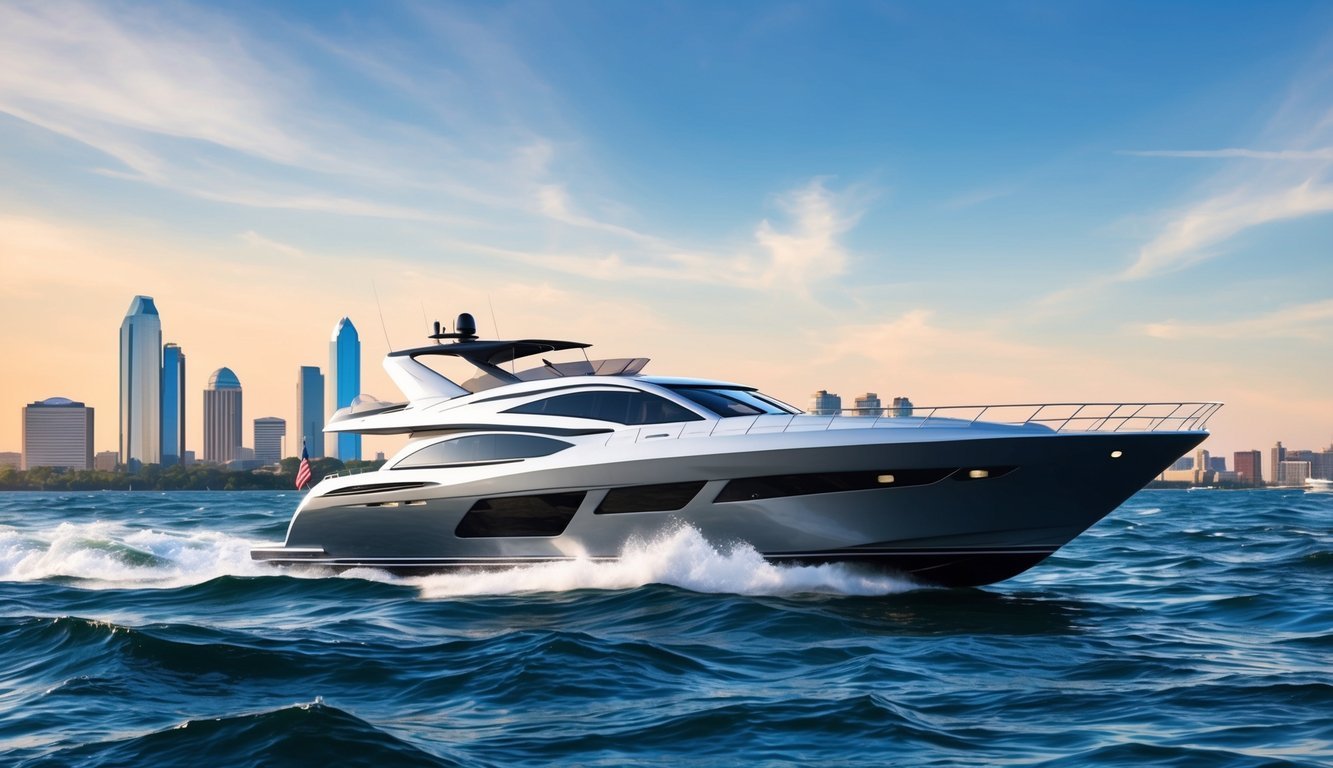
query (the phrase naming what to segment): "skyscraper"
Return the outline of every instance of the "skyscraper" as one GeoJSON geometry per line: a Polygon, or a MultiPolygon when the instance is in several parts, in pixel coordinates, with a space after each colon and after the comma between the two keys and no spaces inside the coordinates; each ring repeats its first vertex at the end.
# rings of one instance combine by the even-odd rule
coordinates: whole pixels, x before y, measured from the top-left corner
{"type": "MultiPolygon", "coordinates": [[[[330,344],[330,360],[326,384],[326,400],[325,404],[326,422],[338,409],[349,406],[354,398],[360,393],[360,346],[358,333],[349,318],[345,316],[334,327],[330,344]]],[[[359,460],[361,456],[361,435],[337,432],[326,436],[326,453],[343,461],[359,460]]]]}
{"type": "Polygon", "coordinates": [[[284,419],[273,417],[262,417],[254,420],[254,459],[265,464],[273,464],[279,462],[282,458],[282,445],[286,432],[286,423],[284,419]]]}
{"type": "Polygon", "coordinates": [[[242,392],[239,380],[229,368],[223,367],[213,373],[204,392],[204,422],[203,427],[204,461],[222,463],[237,458],[242,442],[242,392]]]}
{"type": "Polygon", "coordinates": [[[882,404],[876,393],[870,392],[866,392],[863,396],[855,398],[855,414],[861,416],[872,416],[877,417],[883,414],[882,404]]]}
{"type": "Polygon", "coordinates": [[[831,393],[825,390],[819,390],[812,395],[810,411],[812,415],[828,415],[835,416],[840,414],[841,410],[841,398],[837,394],[831,393]]]}
{"type": "Polygon", "coordinates": [[[1240,476],[1243,482],[1253,485],[1263,485],[1263,478],[1261,467],[1261,452],[1257,450],[1236,451],[1233,456],[1234,471],[1240,476]]]}
{"type": "Polygon", "coordinates": [[[161,381],[161,462],[165,467],[178,463],[185,449],[185,389],[186,383],[185,371],[186,359],[180,347],[173,343],[167,343],[163,349],[161,381]]]}
{"type": "Polygon", "coordinates": [[[31,469],[37,467],[61,467],[73,469],[91,469],[93,465],[94,409],[63,397],[54,397],[23,407],[23,469],[31,469]]]}
{"type": "Polygon", "coordinates": [[[1276,485],[1282,485],[1281,465],[1286,459],[1286,449],[1279,440],[1270,451],[1270,465],[1271,482],[1276,485]]]}
{"type": "Polygon", "coordinates": [[[152,298],[147,296],[135,296],[120,327],[120,415],[119,446],[121,462],[132,469],[143,463],[160,463],[161,413],[160,397],[162,340],[160,319],[152,298]]]}
{"type": "Polygon", "coordinates": [[[319,368],[314,366],[302,366],[299,371],[297,386],[297,437],[299,444],[293,444],[292,454],[296,454],[300,444],[306,447],[310,458],[319,458],[325,455],[322,429],[325,422],[324,391],[325,386],[324,377],[319,368]]]}

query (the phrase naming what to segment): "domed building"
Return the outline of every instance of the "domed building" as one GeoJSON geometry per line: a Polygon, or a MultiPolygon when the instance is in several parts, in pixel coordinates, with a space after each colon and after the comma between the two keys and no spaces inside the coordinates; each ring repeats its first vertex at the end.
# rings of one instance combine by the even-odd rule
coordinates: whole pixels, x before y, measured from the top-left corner
{"type": "Polygon", "coordinates": [[[223,464],[239,457],[242,440],[242,389],[238,377],[226,366],[213,372],[204,391],[203,460],[207,462],[223,464]]]}

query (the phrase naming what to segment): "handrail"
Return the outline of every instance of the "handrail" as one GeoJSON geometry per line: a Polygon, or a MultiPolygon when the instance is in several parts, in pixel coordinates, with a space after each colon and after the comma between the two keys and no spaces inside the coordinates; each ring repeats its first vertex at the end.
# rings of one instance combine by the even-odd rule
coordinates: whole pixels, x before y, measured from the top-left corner
{"type": "Polygon", "coordinates": [[[338,477],[356,475],[371,472],[378,471],[379,466],[367,466],[348,469],[343,469],[326,475],[321,479],[326,480],[338,477]]]}
{"type": "Polygon", "coordinates": [[[1056,432],[1187,431],[1205,431],[1208,421],[1224,404],[1213,401],[1181,402],[1130,402],[987,404],[950,406],[913,406],[902,408],[850,408],[837,411],[816,411],[812,415],[831,417],[828,429],[837,417],[874,419],[865,426],[923,428],[942,425],[946,421],[965,421],[969,426],[981,422],[1019,426],[1044,425],[1056,432]]]}

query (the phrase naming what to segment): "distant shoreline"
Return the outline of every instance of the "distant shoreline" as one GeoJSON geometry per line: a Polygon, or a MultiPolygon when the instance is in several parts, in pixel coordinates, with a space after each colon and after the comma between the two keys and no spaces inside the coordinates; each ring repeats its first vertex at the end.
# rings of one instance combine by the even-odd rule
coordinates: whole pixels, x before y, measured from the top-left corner
{"type": "MultiPolygon", "coordinates": [[[[94,470],[70,470],[42,467],[26,470],[18,470],[11,467],[0,468],[0,491],[70,492],[109,491],[192,491],[295,490],[295,477],[300,462],[295,457],[281,460],[275,469],[229,471],[220,466],[199,464],[180,466],[143,465],[137,472],[94,470]]],[[[351,460],[345,463],[331,457],[310,460],[312,478],[320,478],[333,473],[377,470],[384,462],[351,460]]]]}

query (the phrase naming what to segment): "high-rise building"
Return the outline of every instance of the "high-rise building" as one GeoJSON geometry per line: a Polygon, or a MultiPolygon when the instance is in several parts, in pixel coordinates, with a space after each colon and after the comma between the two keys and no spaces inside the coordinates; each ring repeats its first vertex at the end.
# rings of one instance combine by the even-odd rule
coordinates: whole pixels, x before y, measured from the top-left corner
{"type": "Polygon", "coordinates": [[[160,399],[162,339],[160,319],[152,298],[147,296],[135,296],[120,327],[119,436],[119,450],[122,462],[132,470],[143,463],[160,463],[161,413],[160,399]]]}
{"type": "Polygon", "coordinates": [[[814,415],[820,415],[835,416],[840,414],[842,406],[840,396],[825,390],[819,390],[812,395],[810,413],[814,415]]]}
{"type": "Polygon", "coordinates": [[[1309,461],[1303,461],[1283,460],[1278,464],[1276,484],[1280,486],[1296,487],[1304,485],[1306,480],[1311,477],[1311,465],[1309,461]]]}
{"type": "Polygon", "coordinates": [[[53,397],[46,400],[35,402],[23,408],[23,469],[39,467],[59,467],[84,470],[93,468],[94,409],[62,397],[53,397]]]}
{"type": "Polygon", "coordinates": [[[1282,484],[1280,469],[1281,463],[1286,460],[1286,450],[1279,440],[1270,451],[1270,472],[1273,484],[1278,485],[1282,484]]]}
{"type": "MultiPolygon", "coordinates": [[[[322,432],[326,417],[324,404],[325,388],[324,377],[319,368],[314,366],[301,366],[298,374],[297,391],[297,437],[300,445],[305,447],[311,459],[325,456],[324,436],[322,432]]],[[[297,453],[298,445],[293,443],[293,454],[297,453]]]]}
{"type": "Polygon", "coordinates": [[[161,381],[161,462],[164,467],[178,464],[185,447],[185,419],[186,359],[180,347],[172,342],[163,347],[161,381]]]}
{"type": "MultiPolygon", "coordinates": [[[[349,318],[345,316],[334,327],[330,344],[330,360],[326,382],[326,394],[325,403],[326,423],[338,409],[351,405],[352,401],[360,392],[360,346],[358,333],[349,318]]],[[[361,456],[361,435],[345,433],[334,433],[326,436],[326,454],[344,461],[359,460],[361,456]]]]}
{"type": "Polygon", "coordinates": [[[236,458],[242,443],[242,390],[239,380],[229,368],[223,367],[213,373],[204,392],[203,409],[204,421],[203,426],[204,462],[225,463],[236,458]]]}
{"type": "Polygon", "coordinates": [[[262,417],[254,420],[254,459],[265,464],[271,464],[279,462],[282,458],[283,439],[286,434],[286,421],[276,417],[262,417]]]}
{"type": "Polygon", "coordinates": [[[855,414],[861,416],[872,416],[877,417],[883,414],[882,404],[876,393],[868,392],[862,396],[855,398],[855,414]]]}
{"type": "Polygon", "coordinates": [[[891,411],[890,415],[899,418],[904,418],[912,416],[914,405],[907,396],[895,397],[892,402],[891,411]]]}
{"type": "Polygon", "coordinates": [[[1226,457],[1222,456],[1212,456],[1209,460],[1207,468],[1215,472],[1227,472],[1226,461],[1226,457]]]}
{"type": "Polygon", "coordinates": [[[1316,453],[1312,462],[1311,477],[1319,479],[1333,479],[1333,445],[1330,448],[1322,452],[1316,453]]]}
{"type": "Polygon", "coordinates": [[[1234,452],[1233,463],[1235,472],[1240,476],[1242,482],[1252,485],[1263,485],[1263,475],[1261,469],[1261,452],[1256,450],[1234,452]]]}
{"type": "Polygon", "coordinates": [[[1169,468],[1169,471],[1190,471],[1194,469],[1194,458],[1191,456],[1182,456],[1175,461],[1169,468]]]}
{"type": "Polygon", "coordinates": [[[115,471],[119,462],[119,457],[116,451],[101,451],[94,454],[94,469],[101,471],[115,471]]]}

